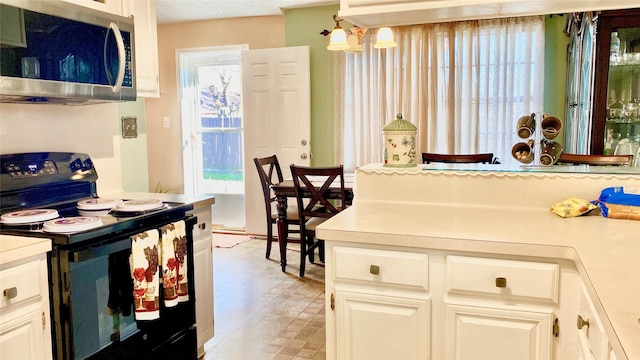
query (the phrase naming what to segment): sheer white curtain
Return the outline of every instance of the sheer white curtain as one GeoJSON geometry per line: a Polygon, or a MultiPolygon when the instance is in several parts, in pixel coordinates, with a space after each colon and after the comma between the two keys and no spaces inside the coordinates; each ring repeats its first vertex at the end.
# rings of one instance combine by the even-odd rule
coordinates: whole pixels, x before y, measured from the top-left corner
{"type": "MultiPolygon", "coordinates": [[[[515,130],[517,119],[523,115],[542,111],[544,55],[544,17],[526,17],[411,26],[394,28],[398,47],[382,50],[373,48],[374,36],[370,35],[363,39],[364,52],[360,53],[338,53],[334,56],[335,92],[336,145],[335,158],[343,163],[346,170],[351,171],[358,166],[374,162],[382,162],[382,128],[399,113],[418,127],[417,146],[418,160],[421,152],[460,153],[492,152],[503,162],[511,162],[511,148],[518,140],[515,130]]],[[[369,34],[375,34],[376,29],[370,29],[369,34]]]]}

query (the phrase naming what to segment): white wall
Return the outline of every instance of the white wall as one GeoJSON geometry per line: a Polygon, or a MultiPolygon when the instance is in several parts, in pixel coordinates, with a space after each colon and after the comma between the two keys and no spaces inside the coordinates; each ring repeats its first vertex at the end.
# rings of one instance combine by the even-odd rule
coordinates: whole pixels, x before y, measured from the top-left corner
{"type": "MultiPolygon", "coordinates": [[[[95,165],[99,175],[98,186],[98,193],[122,190],[122,174],[119,119],[119,105],[115,103],[104,104],[75,106],[40,104],[0,104],[0,154],[6,154],[24,152],[53,151],[74,152],[81,152],[89,154],[95,165]]],[[[148,170],[144,169],[145,175],[148,170]]]]}

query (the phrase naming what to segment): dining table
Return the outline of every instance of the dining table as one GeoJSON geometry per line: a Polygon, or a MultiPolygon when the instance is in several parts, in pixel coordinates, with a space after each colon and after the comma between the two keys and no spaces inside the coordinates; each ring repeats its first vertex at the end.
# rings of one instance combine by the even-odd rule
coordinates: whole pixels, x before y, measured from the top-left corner
{"type": "MultiPolygon", "coordinates": [[[[296,198],[296,189],[292,178],[288,178],[281,182],[271,185],[271,188],[277,201],[276,209],[277,215],[276,223],[278,234],[278,242],[280,254],[280,263],[283,273],[286,268],[286,251],[288,236],[288,228],[286,223],[287,213],[287,209],[289,198],[296,198]]],[[[355,173],[344,173],[345,207],[352,204],[354,197],[354,191],[355,173]]],[[[329,187],[327,194],[327,198],[339,198],[340,194],[340,183],[338,178],[329,187]]],[[[323,184],[326,177],[320,176],[312,176],[312,184],[319,186],[323,184]]],[[[303,196],[307,197],[311,197],[311,192],[303,191],[303,196]]]]}

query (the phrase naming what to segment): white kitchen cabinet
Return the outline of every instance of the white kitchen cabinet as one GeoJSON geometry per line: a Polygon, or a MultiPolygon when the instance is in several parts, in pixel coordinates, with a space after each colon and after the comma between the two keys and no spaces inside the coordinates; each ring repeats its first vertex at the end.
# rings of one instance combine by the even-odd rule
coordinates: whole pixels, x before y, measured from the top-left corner
{"type": "Polygon", "coordinates": [[[553,315],[552,310],[518,308],[514,309],[473,305],[464,305],[446,304],[445,359],[470,360],[504,360],[517,359],[542,360],[551,359],[551,327],[553,315]]]}
{"type": "Polygon", "coordinates": [[[601,320],[598,315],[592,300],[588,294],[584,284],[580,285],[580,298],[576,322],[578,341],[578,352],[581,359],[590,360],[607,360],[611,359],[611,348],[601,320]]]}
{"type": "Polygon", "coordinates": [[[122,15],[122,0],[78,0],[62,0],[62,1],[101,11],[117,15],[122,15]]]}
{"type": "MultiPolygon", "coordinates": [[[[561,288],[561,265],[551,262],[469,256],[454,252],[365,244],[351,244],[325,239],[326,255],[326,281],[327,359],[455,359],[464,360],[559,359],[575,352],[556,349],[555,322],[561,315],[564,320],[568,316],[558,307],[574,303],[561,301],[560,289],[576,289],[575,279],[569,276],[562,278],[565,283],[561,288]]],[[[576,344],[568,339],[573,335],[569,330],[566,342],[576,344]]]]}
{"type": "Polygon", "coordinates": [[[13,47],[26,47],[26,35],[24,19],[24,11],[18,8],[1,5],[0,8],[0,43],[2,46],[13,47]]]}
{"type": "Polygon", "coordinates": [[[503,360],[516,359],[545,360],[552,358],[552,326],[554,319],[554,308],[558,302],[559,290],[560,264],[467,256],[446,255],[446,283],[445,359],[473,360],[480,359],[503,360]]]}
{"type": "MultiPolygon", "coordinates": [[[[52,359],[51,333],[48,286],[48,276],[46,252],[0,264],[0,320],[0,356],[3,360],[34,359],[32,360],[52,359]]],[[[10,241],[6,236],[2,241],[10,241]]]]}
{"type": "Polygon", "coordinates": [[[334,264],[326,269],[327,309],[327,328],[332,330],[327,332],[327,359],[430,359],[431,303],[429,292],[429,258],[427,254],[343,246],[335,246],[326,243],[326,264],[334,264]]]}
{"type": "Polygon", "coordinates": [[[198,355],[200,358],[204,353],[204,343],[214,336],[214,322],[213,269],[212,237],[211,226],[211,206],[196,208],[189,213],[197,217],[197,223],[194,229],[194,268],[196,300],[196,321],[197,333],[198,355]]]}
{"type": "Polygon", "coordinates": [[[122,3],[122,16],[134,16],[136,77],[137,93],[139,97],[159,97],[159,76],[158,53],[157,28],[155,4],[155,0],[124,0],[122,3]]]}
{"type": "Polygon", "coordinates": [[[335,312],[338,325],[336,329],[337,349],[337,359],[430,359],[430,349],[429,345],[430,333],[430,302],[428,298],[406,297],[398,294],[387,296],[347,290],[339,286],[335,290],[335,312]]]}

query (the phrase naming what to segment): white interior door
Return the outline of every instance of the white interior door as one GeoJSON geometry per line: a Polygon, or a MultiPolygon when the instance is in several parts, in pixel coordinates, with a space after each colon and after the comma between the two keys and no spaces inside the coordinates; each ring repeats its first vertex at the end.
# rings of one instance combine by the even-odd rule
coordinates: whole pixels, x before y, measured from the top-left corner
{"type": "Polygon", "coordinates": [[[285,177],[290,177],[289,165],[293,163],[306,166],[310,166],[310,93],[309,46],[280,48],[249,50],[242,51],[242,89],[245,150],[244,156],[245,172],[245,216],[246,232],[252,234],[266,234],[264,203],[258,175],[252,158],[277,155],[285,177]]]}

